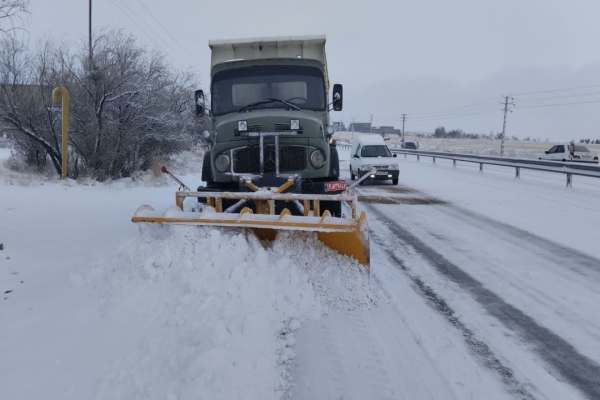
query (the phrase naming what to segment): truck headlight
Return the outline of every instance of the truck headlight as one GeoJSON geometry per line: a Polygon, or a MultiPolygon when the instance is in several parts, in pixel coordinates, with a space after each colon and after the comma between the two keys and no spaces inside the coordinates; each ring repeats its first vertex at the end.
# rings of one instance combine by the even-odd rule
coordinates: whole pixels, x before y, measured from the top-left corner
{"type": "Polygon", "coordinates": [[[292,119],[290,122],[290,129],[293,130],[299,130],[300,128],[300,121],[296,119],[292,119]]]}
{"type": "Polygon", "coordinates": [[[310,162],[314,168],[321,168],[325,163],[325,156],[321,150],[317,149],[313,151],[312,151],[310,155],[310,162]]]}
{"type": "Polygon", "coordinates": [[[227,171],[229,169],[230,165],[230,159],[228,155],[224,154],[221,154],[215,158],[215,166],[218,171],[222,173],[227,171]]]}
{"type": "Polygon", "coordinates": [[[245,120],[242,120],[238,121],[238,130],[239,132],[243,132],[247,131],[247,121],[245,120]]]}

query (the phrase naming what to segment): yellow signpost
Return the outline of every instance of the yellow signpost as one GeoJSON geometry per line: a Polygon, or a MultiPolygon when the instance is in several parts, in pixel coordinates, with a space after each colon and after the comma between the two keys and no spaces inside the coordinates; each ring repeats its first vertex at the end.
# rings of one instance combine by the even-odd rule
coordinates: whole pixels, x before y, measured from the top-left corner
{"type": "Polygon", "coordinates": [[[60,102],[61,112],[62,132],[61,149],[61,176],[63,179],[67,177],[68,167],[67,163],[68,159],[68,139],[69,117],[70,96],[67,88],[63,86],[59,86],[54,89],[52,93],[52,100],[54,105],[58,105],[60,102]]]}

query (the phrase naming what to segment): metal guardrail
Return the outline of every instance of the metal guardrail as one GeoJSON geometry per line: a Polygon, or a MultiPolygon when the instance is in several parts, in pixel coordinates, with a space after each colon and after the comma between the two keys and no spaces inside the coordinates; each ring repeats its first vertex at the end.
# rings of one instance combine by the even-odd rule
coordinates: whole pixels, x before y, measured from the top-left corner
{"type": "Polygon", "coordinates": [[[600,168],[597,164],[589,163],[560,162],[513,158],[509,158],[463,154],[414,150],[398,149],[391,149],[392,152],[398,154],[404,154],[405,158],[409,155],[415,155],[418,161],[422,157],[430,157],[435,164],[437,158],[452,160],[454,166],[459,162],[479,164],[479,170],[483,173],[483,166],[488,165],[501,166],[515,168],[515,178],[520,178],[520,173],[521,169],[531,170],[563,174],[566,176],[566,187],[572,187],[573,180],[573,176],[580,176],[596,178],[600,178],[600,168]]]}

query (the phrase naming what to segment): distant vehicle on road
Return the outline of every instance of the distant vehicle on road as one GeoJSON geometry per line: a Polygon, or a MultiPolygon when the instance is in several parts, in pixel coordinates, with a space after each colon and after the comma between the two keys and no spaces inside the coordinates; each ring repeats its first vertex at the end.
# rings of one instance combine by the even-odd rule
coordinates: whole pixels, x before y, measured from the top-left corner
{"type": "Polygon", "coordinates": [[[391,180],[394,185],[398,184],[399,168],[397,160],[395,159],[396,155],[391,153],[381,136],[375,135],[362,135],[353,140],[350,165],[351,178],[353,181],[356,177],[360,177],[374,169],[377,171],[366,180],[391,180]]]}
{"type": "Polygon", "coordinates": [[[406,141],[401,144],[401,148],[411,150],[417,150],[418,148],[418,143],[413,141],[406,141]]]}
{"type": "Polygon", "coordinates": [[[560,161],[567,162],[565,161],[582,162],[598,162],[598,156],[594,154],[585,146],[580,144],[569,143],[567,144],[558,144],[553,146],[537,159],[543,160],[560,161]]]}

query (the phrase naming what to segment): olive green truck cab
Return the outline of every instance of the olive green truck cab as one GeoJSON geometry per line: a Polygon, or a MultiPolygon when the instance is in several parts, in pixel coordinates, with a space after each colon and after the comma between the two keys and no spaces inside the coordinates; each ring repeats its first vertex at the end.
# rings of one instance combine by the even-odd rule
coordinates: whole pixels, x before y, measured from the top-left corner
{"type": "Polygon", "coordinates": [[[291,179],[295,182],[287,191],[294,193],[335,193],[343,190],[339,177],[339,163],[335,146],[330,143],[333,132],[329,119],[329,110],[342,110],[343,88],[337,84],[330,90],[325,52],[325,36],[307,36],[240,40],[210,41],[211,57],[211,102],[208,110],[203,91],[197,91],[195,97],[197,113],[204,114],[208,111],[210,121],[209,151],[205,153],[202,175],[207,187],[198,190],[248,190],[244,182],[250,180],[258,187],[277,187],[291,179]]]}

